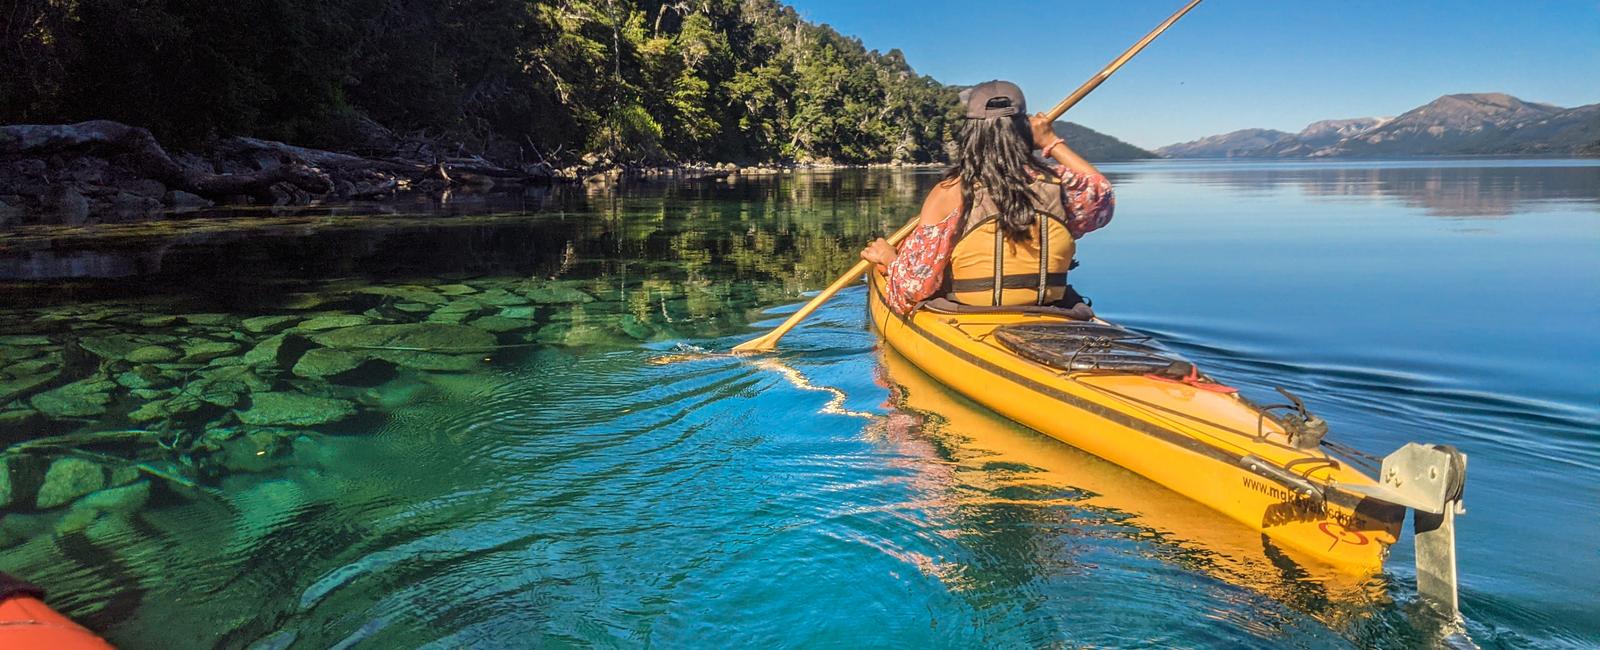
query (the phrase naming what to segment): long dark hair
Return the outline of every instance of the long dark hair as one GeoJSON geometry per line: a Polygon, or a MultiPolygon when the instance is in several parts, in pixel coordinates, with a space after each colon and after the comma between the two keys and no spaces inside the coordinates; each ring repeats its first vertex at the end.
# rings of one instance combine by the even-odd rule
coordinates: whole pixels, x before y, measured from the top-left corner
{"type": "Polygon", "coordinates": [[[1033,196],[1028,187],[1034,172],[1047,176],[1053,173],[1033,155],[1032,133],[1027,116],[1017,115],[979,119],[966,119],[960,130],[956,155],[944,176],[945,181],[960,180],[964,219],[973,211],[975,189],[981,187],[989,193],[999,211],[997,225],[1008,239],[1019,242],[1029,240],[1035,223],[1033,196]]]}

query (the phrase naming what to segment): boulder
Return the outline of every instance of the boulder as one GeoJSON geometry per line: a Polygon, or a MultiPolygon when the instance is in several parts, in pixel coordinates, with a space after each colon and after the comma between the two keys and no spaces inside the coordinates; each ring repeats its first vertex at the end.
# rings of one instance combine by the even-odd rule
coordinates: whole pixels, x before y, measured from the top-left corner
{"type": "Polygon", "coordinates": [[[300,320],[301,316],[285,315],[270,315],[244,319],[241,323],[242,328],[249,332],[259,334],[271,334],[287,329],[300,320]]]}
{"type": "Polygon", "coordinates": [[[102,489],[106,483],[106,473],[104,468],[97,463],[79,458],[68,457],[59,459],[52,463],[46,473],[36,498],[35,504],[38,509],[45,510],[64,505],[79,497],[102,489]]]}
{"type": "Polygon", "coordinates": [[[343,400],[286,392],[269,392],[253,394],[250,408],[238,413],[240,420],[247,424],[262,426],[315,426],[339,421],[355,414],[354,404],[343,400]]]}

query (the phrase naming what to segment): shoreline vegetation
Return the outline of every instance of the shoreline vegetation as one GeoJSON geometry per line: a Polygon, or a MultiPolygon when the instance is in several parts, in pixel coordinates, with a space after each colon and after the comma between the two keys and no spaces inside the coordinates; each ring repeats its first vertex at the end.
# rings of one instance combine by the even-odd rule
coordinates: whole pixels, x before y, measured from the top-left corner
{"type": "Polygon", "coordinates": [[[0,40],[17,46],[0,50],[0,124],[12,124],[0,138],[0,200],[16,209],[64,211],[149,207],[151,200],[173,206],[248,197],[254,202],[290,203],[308,196],[367,197],[400,187],[570,180],[609,173],[706,176],[792,165],[934,164],[945,161],[957,90],[911,69],[898,49],[879,53],[825,25],[813,25],[776,0],[709,0],[692,4],[640,0],[481,0],[320,3],[309,0],[268,0],[243,6],[233,4],[23,1],[0,24],[0,40]],[[15,191],[63,178],[91,190],[15,191]],[[146,181],[162,182],[171,197],[146,181]]]}

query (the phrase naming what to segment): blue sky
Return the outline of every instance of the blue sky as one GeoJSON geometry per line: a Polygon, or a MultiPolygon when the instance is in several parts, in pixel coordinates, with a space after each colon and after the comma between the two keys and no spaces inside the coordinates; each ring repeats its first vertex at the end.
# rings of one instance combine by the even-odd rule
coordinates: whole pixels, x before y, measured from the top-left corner
{"type": "MultiPolygon", "coordinates": [[[[1600,102],[1600,0],[1489,2],[1474,0],[1416,0],[1313,2],[1302,0],[1206,0],[1066,117],[1141,146],[1155,147],[1242,128],[1259,127],[1295,131],[1318,119],[1398,114],[1447,93],[1504,91],[1525,100],[1571,106],[1600,102]]],[[[786,0],[809,20],[826,23],[882,52],[898,47],[917,70],[949,84],[968,84],[1001,77],[1021,84],[1034,111],[1051,106],[1178,7],[1181,0],[1159,1],[952,2],[947,0],[786,0]]]]}

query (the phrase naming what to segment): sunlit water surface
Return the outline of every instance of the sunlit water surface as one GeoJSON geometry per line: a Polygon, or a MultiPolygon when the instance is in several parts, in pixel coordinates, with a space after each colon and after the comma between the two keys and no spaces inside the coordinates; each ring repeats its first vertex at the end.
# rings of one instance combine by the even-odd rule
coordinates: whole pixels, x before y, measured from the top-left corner
{"type": "MultiPolygon", "coordinates": [[[[0,406],[6,444],[55,435],[65,442],[19,452],[47,463],[76,454],[102,464],[139,463],[149,497],[131,508],[15,508],[0,519],[0,568],[46,585],[57,607],[128,648],[309,648],[897,646],[913,647],[1168,646],[1390,647],[1435,644],[1442,630],[1416,606],[1410,544],[1397,545],[1386,574],[1351,585],[1305,573],[1250,532],[1137,477],[1007,422],[933,385],[864,330],[864,291],[849,289],[787,338],[779,356],[741,360],[712,354],[771,324],[851,262],[861,242],[909,217],[935,175],[884,171],[791,176],[669,187],[455,199],[451,203],[372,207],[17,231],[0,236],[0,274],[8,284],[0,325],[26,355],[64,355],[84,336],[165,336],[176,347],[199,337],[252,349],[266,334],[246,331],[242,318],[360,316],[376,323],[409,323],[434,313],[385,288],[419,286],[465,296],[556,285],[584,296],[528,301],[471,368],[446,372],[403,368],[313,382],[286,369],[256,365],[257,391],[298,391],[356,403],[358,414],[333,424],[273,427],[260,463],[204,457],[199,440],[256,440],[236,415],[256,399],[246,392],[183,417],[130,420],[146,399],[117,387],[99,414],[47,418],[26,399],[0,406]],[[105,436],[127,430],[159,433],[161,445],[105,436]]],[[[1119,191],[1116,221],[1082,241],[1074,281],[1104,316],[1155,335],[1258,398],[1280,385],[1307,397],[1341,441],[1382,454],[1411,439],[1456,445],[1472,457],[1459,539],[1466,635],[1485,648],[1600,645],[1600,371],[1600,167],[1589,161],[1471,161],[1394,163],[1260,164],[1162,162],[1106,166],[1119,191]]],[[[180,391],[214,361],[174,366],[180,391]]]]}

